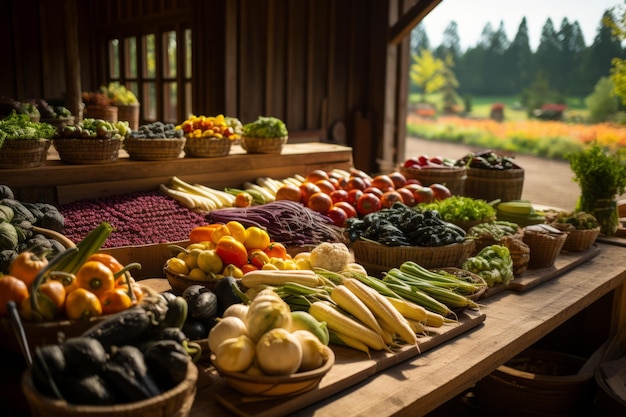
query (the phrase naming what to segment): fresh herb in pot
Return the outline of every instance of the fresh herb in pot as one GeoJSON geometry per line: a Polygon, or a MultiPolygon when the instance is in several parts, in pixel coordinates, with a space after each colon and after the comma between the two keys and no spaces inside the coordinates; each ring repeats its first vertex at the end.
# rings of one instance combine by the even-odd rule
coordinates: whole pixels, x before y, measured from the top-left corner
{"type": "Polygon", "coordinates": [[[615,196],[623,194],[626,189],[626,149],[620,149],[612,153],[607,152],[596,143],[594,143],[589,147],[581,151],[567,155],[572,170],[575,176],[574,180],[579,184],[584,199],[592,203],[600,199],[613,199],[615,196]]]}
{"type": "Polygon", "coordinates": [[[275,138],[288,136],[288,131],[285,124],[280,119],[273,117],[268,117],[260,116],[257,120],[253,122],[245,124],[243,127],[243,136],[254,137],[275,138]]]}
{"type": "Polygon", "coordinates": [[[14,110],[10,115],[0,121],[0,138],[4,137],[5,139],[10,140],[39,139],[49,139],[53,137],[56,131],[55,127],[46,123],[33,122],[27,114],[17,114],[14,110]]]}
{"type": "Polygon", "coordinates": [[[586,149],[566,156],[575,175],[574,180],[580,185],[581,193],[575,211],[584,211],[593,214],[600,224],[602,234],[613,235],[619,227],[619,217],[616,202],[616,196],[622,195],[626,189],[626,150],[622,149],[612,152],[606,151],[595,142],[586,149]]]}

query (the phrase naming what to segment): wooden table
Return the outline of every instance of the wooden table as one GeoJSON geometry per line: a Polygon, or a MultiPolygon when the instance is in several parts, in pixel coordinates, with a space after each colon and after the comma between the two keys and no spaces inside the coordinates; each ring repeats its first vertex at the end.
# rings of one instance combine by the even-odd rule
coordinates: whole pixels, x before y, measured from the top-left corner
{"type": "MultiPolygon", "coordinates": [[[[603,317],[594,317],[588,329],[577,329],[577,333],[571,335],[574,343],[589,343],[592,352],[603,343],[599,336],[584,336],[601,327],[609,327],[612,334],[626,323],[626,307],[624,286],[626,282],[626,250],[618,245],[599,244],[601,252],[592,259],[564,274],[524,292],[505,291],[484,300],[484,311],[486,318],[481,325],[426,352],[384,370],[351,387],[347,387],[337,394],[305,407],[293,415],[305,417],[316,416],[332,417],[365,416],[422,416],[462,393],[494,370],[580,313],[597,314],[598,310],[603,317]]],[[[233,415],[215,401],[212,395],[213,382],[209,381],[201,378],[191,417],[233,415]]],[[[272,415],[272,411],[260,405],[249,415],[272,415]]]]}

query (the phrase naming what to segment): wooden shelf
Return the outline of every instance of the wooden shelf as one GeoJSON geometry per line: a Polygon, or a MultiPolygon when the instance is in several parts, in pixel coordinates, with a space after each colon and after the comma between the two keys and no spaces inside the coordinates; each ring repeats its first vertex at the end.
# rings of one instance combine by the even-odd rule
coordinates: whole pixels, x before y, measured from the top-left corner
{"type": "Polygon", "coordinates": [[[121,151],[119,160],[113,163],[96,165],[70,165],[60,162],[53,150],[44,166],[24,169],[0,169],[0,183],[11,187],[20,200],[64,204],[77,200],[153,189],[173,176],[178,176],[187,181],[218,187],[240,187],[243,182],[253,180],[259,176],[283,178],[297,174],[304,174],[313,169],[348,169],[352,167],[352,148],[338,145],[319,143],[297,143],[286,145],[280,155],[260,154],[248,154],[238,145],[233,146],[228,156],[216,158],[181,158],[169,161],[131,161],[125,152],[121,151]]]}

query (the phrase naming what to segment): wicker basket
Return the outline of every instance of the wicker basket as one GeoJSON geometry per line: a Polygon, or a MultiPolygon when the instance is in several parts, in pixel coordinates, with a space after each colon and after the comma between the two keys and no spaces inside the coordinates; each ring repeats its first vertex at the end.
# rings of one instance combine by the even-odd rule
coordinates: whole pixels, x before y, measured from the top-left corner
{"type": "Polygon", "coordinates": [[[607,380],[609,375],[615,375],[620,363],[619,361],[626,361],[626,327],[622,327],[608,343],[600,359],[599,364],[595,371],[595,381],[598,387],[595,397],[595,408],[596,416],[614,416],[625,415],[626,411],[626,400],[616,392],[607,380]]]}
{"type": "Polygon", "coordinates": [[[418,169],[402,167],[400,167],[400,172],[408,179],[417,179],[422,185],[427,186],[434,184],[441,184],[447,187],[450,191],[452,195],[464,195],[465,188],[465,184],[467,177],[465,167],[434,167],[418,169]]]}
{"type": "Polygon", "coordinates": [[[549,267],[553,265],[567,238],[568,233],[564,232],[559,234],[542,232],[526,229],[524,232],[523,241],[530,248],[530,257],[528,265],[529,268],[538,268],[549,267]]]}
{"type": "Polygon", "coordinates": [[[124,140],[123,145],[124,149],[128,152],[130,159],[134,160],[153,161],[159,161],[176,159],[180,157],[186,142],[186,138],[182,137],[180,138],[157,138],[153,139],[135,138],[128,138],[124,140]]]}
{"type": "Polygon", "coordinates": [[[572,230],[568,232],[567,238],[562,248],[562,250],[573,252],[581,252],[586,250],[590,248],[596,240],[600,233],[600,227],[592,229],[584,230],[572,230]]]}
{"type": "Polygon", "coordinates": [[[511,236],[506,236],[498,243],[508,248],[510,253],[513,265],[513,275],[519,275],[527,270],[530,259],[530,249],[528,245],[523,242],[523,234],[520,238],[518,235],[509,235],[511,236]]]}
{"type": "Polygon", "coordinates": [[[6,139],[0,149],[0,168],[29,168],[44,165],[47,158],[47,153],[51,143],[51,139],[22,139],[14,140],[6,139]]]}
{"type": "Polygon", "coordinates": [[[53,144],[58,152],[61,161],[68,164],[103,164],[112,163],[117,161],[122,143],[122,139],[94,139],[72,138],[58,138],[53,140],[53,144]]]}
{"type": "MultiPolygon", "coordinates": [[[[481,250],[486,247],[497,244],[501,244],[502,239],[498,240],[492,236],[488,236],[484,235],[480,236],[471,235],[471,228],[466,230],[470,236],[467,238],[472,238],[475,242],[475,247],[473,255],[477,254],[481,250]]],[[[521,227],[518,227],[517,232],[514,234],[503,236],[503,238],[508,236],[513,239],[518,239],[520,242],[523,239],[524,231],[521,227]]]]}
{"type": "Polygon", "coordinates": [[[227,156],[230,151],[232,143],[231,139],[211,137],[202,137],[200,138],[187,138],[184,146],[185,156],[188,157],[220,157],[227,156]]]}
{"type": "Polygon", "coordinates": [[[194,401],[197,389],[198,367],[190,362],[185,379],[175,387],[157,396],[144,400],[131,403],[108,406],[73,405],[61,400],[51,399],[40,394],[34,385],[30,371],[25,372],[22,379],[22,388],[30,407],[32,416],[37,417],[161,417],[184,417],[188,416],[194,401]]]}
{"type": "Polygon", "coordinates": [[[579,372],[585,363],[584,358],[554,351],[535,349],[529,349],[524,352],[477,383],[474,390],[477,403],[486,416],[546,417],[551,416],[583,416],[585,412],[585,405],[589,403],[593,390],[592,372],[579,372]]]}
{"type": "Polygon", "coordinates": [[[284,145],[288,142],[288,137],[274,138],[263,138],[242,136],[241,141],[241,146],[247,153],[256,154],[280,154],[284,145]]]}
{"type": "Polygon", "coordinates": [[[385,272],[393,268],[396,268],[404,262],[410,260],[415,262],[427,269],[431,269],[447,267],[458,267],[469,257],[473,250],[474,246],[474,242],[470,240],[460,243],[434,247],[401,246],[391,247],[377,243],[362,240],[358,240],[352,243],[351,247],[354,253],[355,261],[365,267],[369,274],[380,277],[385,272]]]}
{"type": "Polygon", "coordinates": [[[138,130],[139,126],[140,107],[138,103],[133,105],[114,105],[117,109],[117,117],[118,121],[126,121],[129,123],[129,127],[133,130],[138,130]]]}
{"type": "Polygon", "coordinates": [[[521,199],[524,180],[524,170],[519,168],[504,170],[473,168],[467,168],[467,178],[465,184],[465,196],[477,199],[481,199],[488,202],[495,200],[508,201],[521,199]]]}
{"type": "Polygon", "coordinates": [[[114,122],[118,122],[118,108],[114,106],[105,106],[93,105],[89,105],[85,107],[84,113],[84,117],[86,118],[101,119],[107,121],[114,122]]]}

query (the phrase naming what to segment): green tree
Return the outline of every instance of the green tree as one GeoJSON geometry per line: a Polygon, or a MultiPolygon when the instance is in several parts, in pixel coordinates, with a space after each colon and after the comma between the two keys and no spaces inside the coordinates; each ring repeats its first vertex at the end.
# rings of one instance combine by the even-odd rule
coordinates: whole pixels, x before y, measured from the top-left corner
{"type": "MultiPolygon", "coordinates": [[[[610,77],[613,84],[613,93],[620,98],[623,105],[626,105],[626,60],[619,57],[614,57],[611,62],[610,77]]],[[[619,39],[622,40],[626,39],[626,9],[623,9],[620,18],[616,20],[606,22],[614,35],[619,39]]]]}
{"type": "Polygon", "coordinates": [[[612,80],[608,77],[601,77],[599,81],[596,84],[593,92],[585,98],[585,103],[589,111],[589,115],[590,121],[596,123],[605,121],[615,114],[618,108],[618,102],[615,95],[613,93],[614,85],[612,80]]]}
{"type": "Polygon", "coordinates": [[[424,28],[423,24],[419,23],[411,30],[410,37],[410,45],[411,55],[418,55],[421,50],[426,49],[430,49],[429,40],[424,28]]]}
{"type": "Polygon", "coordinates": [[[554,28],[552,20],[549,17],[542,28],[541,36],[539,45],[535,54],[537,65],[537,71],[541,71],[547,79],[548,85],[556,85],[557,80],[562,78],[559,65],[561,47],[560,46],[558,35],[554,28]]]}
{"type": "Polygon", "coordinates": [[[596,36],[584,63],[588,69],[584,81],[590,90],[600,78],[610,76],[612,64],[614,58],[624,58],[624,51],[621,45],[621,41],[617,33],[614,33],[613,28],[619,24],[614,17],[611,10],[607,10],[604,14],[596,36]]]}
{"type": "Polygon", "coordinates": [[[534,64],[533,54],[530,48],[527,21],[525,17],[523,17],[516,34],[513,40],[503,55],[503,71],[508,75],[503,85],[503,93],[512,94],[516,94],[526,86],[530,84],[532,71],[534,64]]]}
{"type": "Polygon", "coordinates": [[[435,54],[436,57],[444,61],[445,61],[449,55],[454,62],[458,59],[461,53],[460,43],[460,39],[458,33],[458,27],[457,22],[453,21],[448,24],[444,32],[441,45],[436,49],[435,54]]]}
{"type": "Polygon", "coordinates": [[[444,62],[440,59],[436,58],[433,53],[426,49],[422,49],[419,54],[413,56],[414,63],[412,64],[410,72],[410,77],[414,84],[419,87],[422,93],[421,101],[426,103],[426,94],[434,93],[440,90],[444,84],[445,80],[442,74],[442,69],[444,66],[444,62]]]}

